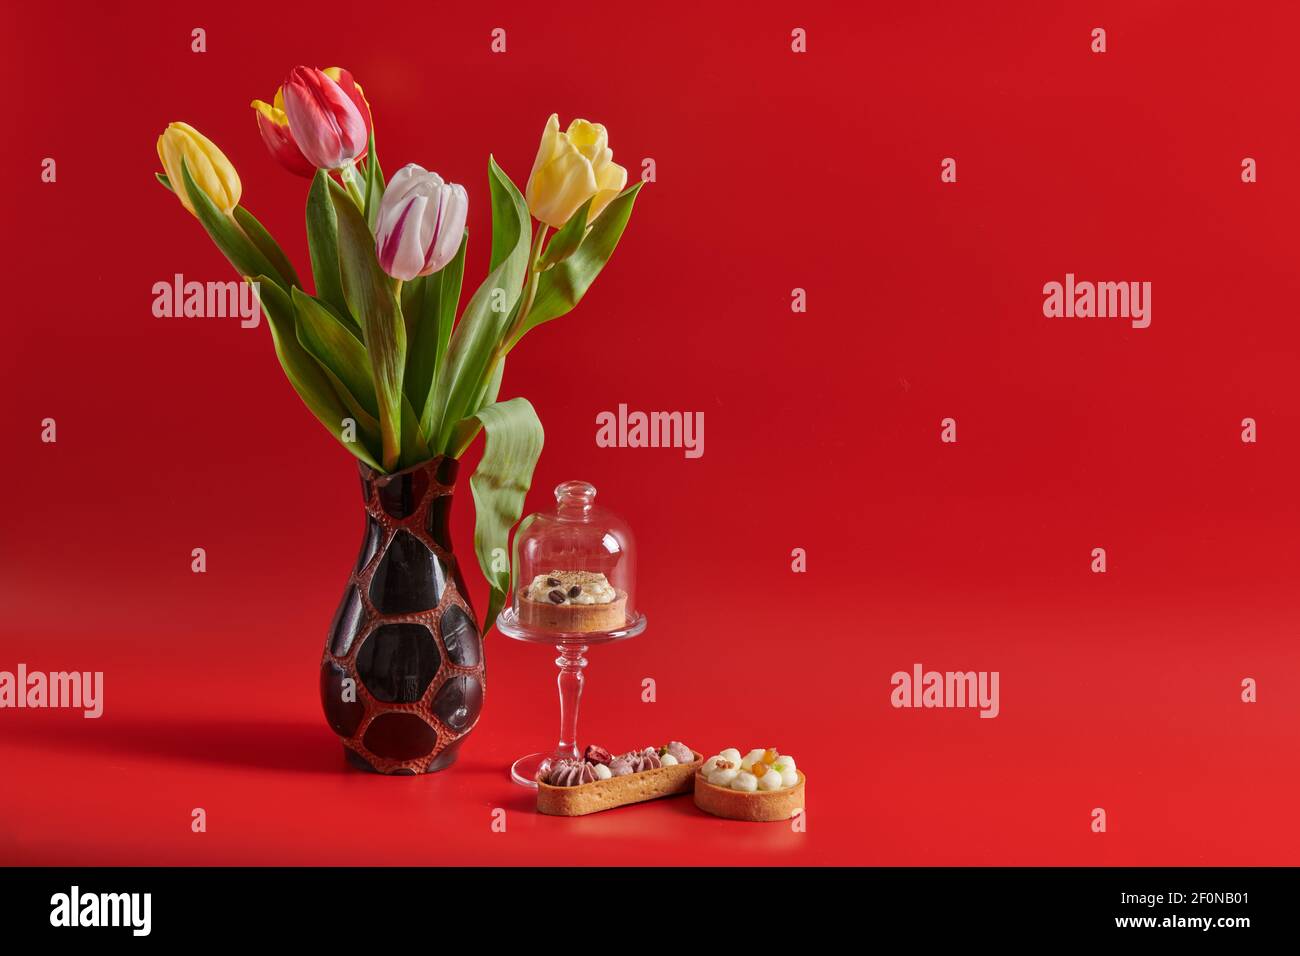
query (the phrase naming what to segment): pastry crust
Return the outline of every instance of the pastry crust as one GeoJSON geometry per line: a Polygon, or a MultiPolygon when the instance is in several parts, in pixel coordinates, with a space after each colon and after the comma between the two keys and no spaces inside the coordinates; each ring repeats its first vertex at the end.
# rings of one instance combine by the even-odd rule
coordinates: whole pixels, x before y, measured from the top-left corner
{"type": "Polygon", "coordinates": [[[518,617],[521,625],[540,630],[568,633],[583,633],[615,630],[626,625],[627,592],[616,589],[616,598],[609,603],[578,605],[568,604],[558,605],[548,602],[540,602],[529,599],[526,588],[518,592],[518,617]]]}
{"type": "Polygon", "coordinates": [[[790,819],[796,810],[802,810],[805,805],[805,775],[796,769],[798,780],[794,787],[780,790],[745,792],[710,784],[702,773],[696,773],[694,781],[694,801],[697,807],[715,816],[750,822],[772,822],[790,819]]]}
{"type": "Polygon", "coordinates": [[[557,787],[538,781],[537,810],[548,815],[578,816],[626,805],[690,792],[694,776],[702,765],[704,755],[692,750],[695,759],[691,763],[657,768],[570,787],[557,787]]]}

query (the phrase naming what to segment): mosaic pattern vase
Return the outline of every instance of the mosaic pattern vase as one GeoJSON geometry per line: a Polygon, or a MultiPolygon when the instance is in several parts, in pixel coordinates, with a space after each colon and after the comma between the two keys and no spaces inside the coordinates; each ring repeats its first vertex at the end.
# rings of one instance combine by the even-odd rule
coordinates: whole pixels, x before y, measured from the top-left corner
{"type": "Polygon", "coordinates": [[[359,768],[387,774],[430,773],[449,767],[480,716],[485,686],[482,642],[462,576],[452,551],[448,525],[458,461],[441,457],[388,476],[360,464],[366,519],[361,549],[326,640],[320,674],[321,699],[328,723],[340,738],[348,761],[359,768]]]}

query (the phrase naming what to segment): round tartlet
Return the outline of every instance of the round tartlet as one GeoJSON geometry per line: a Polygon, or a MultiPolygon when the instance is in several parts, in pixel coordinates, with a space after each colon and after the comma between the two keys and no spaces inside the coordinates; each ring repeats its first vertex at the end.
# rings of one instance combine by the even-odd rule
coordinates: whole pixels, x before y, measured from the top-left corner
{"type": "Polygon", "coordinates": [[[694,802],[699,809],[719,817],[750,822],[771,822],[787,820],[804,808],[805,784],[805,775],[796,768],[797,782],[793,787],[778,790],[746,792],[710,784],[703,773],[698,771],[695,776],[694,802]]]}
{"type": "Polygon", "coordinates": [[[548,601],[531,600],[525,587],[519,591],[517,604],[519,622],[526,627],[542,630],[571,633],[581,633],[616,630],[626,624],[627,593],[616,588],[614,600],[603,604],[555,604],[548,601]]]}

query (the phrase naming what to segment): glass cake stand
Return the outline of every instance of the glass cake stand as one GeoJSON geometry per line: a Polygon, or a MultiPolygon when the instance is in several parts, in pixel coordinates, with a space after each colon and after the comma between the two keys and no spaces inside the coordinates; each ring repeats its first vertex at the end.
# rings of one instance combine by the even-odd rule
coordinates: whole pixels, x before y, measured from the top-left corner
{"type": "Polygon", "coordinates": [[[577,724],[580,699],[585,681],[584,670],[588,663],[585,655],[591,646],[623,640],[642,634],[648,622],[644,614],[638,613],[621,628],[615,630],[573,633],[531,629],[520,624],[515,608],[510,605],[500,613],[496,622],[498,630],[507,637],[529,643],[553,646],[560,652],[555,662],[559,670],[557,681],[560,704],[560,729],[558,743],[553,751],[528,754],[515,761],[510,770],[514,783],[536,789],[538,774],[549,767],[553,761],[561,758],[576,759],[581,756],[577,744],[577,724]]]}

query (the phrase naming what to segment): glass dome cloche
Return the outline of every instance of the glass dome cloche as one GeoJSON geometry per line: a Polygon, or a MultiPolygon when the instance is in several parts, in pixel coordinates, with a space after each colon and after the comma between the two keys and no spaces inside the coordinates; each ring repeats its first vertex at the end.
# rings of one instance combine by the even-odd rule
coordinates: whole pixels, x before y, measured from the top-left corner
{"type": "Polygon", "coordinates": [[[538,639],[548,634],[551,640],[595,643],[630,635],[644,627],[644,619],[636,609],[636,559],[634,537],[625,522],[607,509],[595,505],[596,487],[584,481],[565,481],[555,488],[556,507],[553,513],[536,513],[526,518],[515,537],[511,624],[538,639]]]}

